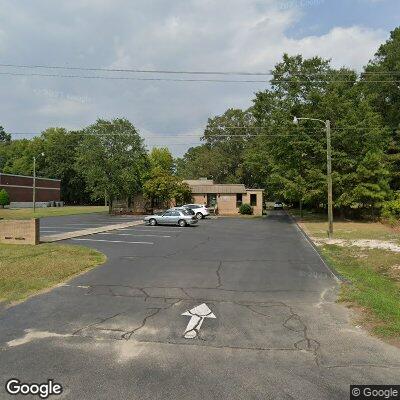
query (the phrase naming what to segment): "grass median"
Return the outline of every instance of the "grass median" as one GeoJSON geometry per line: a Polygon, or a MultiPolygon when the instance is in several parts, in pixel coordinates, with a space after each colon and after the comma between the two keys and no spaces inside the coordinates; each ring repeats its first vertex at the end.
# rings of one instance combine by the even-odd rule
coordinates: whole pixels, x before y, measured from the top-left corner
{"type": "Polygon", "coordinates": [[[0,244],[0,302],[10,303],[24,299],[31,295],[52,287],[69,279],[87,270],[97,266],[105,262],[107,256],[97,251],[89,248],[73,245],[43,244],[36,246],[27,246],[0,244]]]}
{"type": "Polygon", "coordinates": [[[109,207],[101,206],[66,206],[64,207],[58,207],[36,208],[36,212],[34,214],[32,208],[14,209],[0,209],[0,218],[9,219],[26,219],[46,217],[57,216],[62,216],[92,213],[107,212],[109,207]]]}
{"type": "Polygon", "coordinates": [[[377,335],[394,341],[397,345],[400,344],[400,254],[399,250],[400,234],[398,230],[379,222],[363,222],[342,220],[334,222],[334,241],[326,241],[327,222],[325,216],[305,213],[301,220],[296,212],[299,223],[319,247],[323,256],[334,269],[350,282],[342,285],[339,300],[360,308],[362,312],[359,322],[377,335]],[[389,245],[393,250],[387,250],[389,245]]]}

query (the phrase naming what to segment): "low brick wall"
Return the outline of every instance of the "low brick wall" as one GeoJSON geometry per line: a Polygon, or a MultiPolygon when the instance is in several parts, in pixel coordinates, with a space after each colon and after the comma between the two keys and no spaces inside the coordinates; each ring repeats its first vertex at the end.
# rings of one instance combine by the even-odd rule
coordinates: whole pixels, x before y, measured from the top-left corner
{"type": "Polygon", "coordinates": [[[30,220],[0,220],[0,243],[15,244],[24,244],[35,245],[39,244],[40,240],[40,219],[32,219],[30,220]]]}

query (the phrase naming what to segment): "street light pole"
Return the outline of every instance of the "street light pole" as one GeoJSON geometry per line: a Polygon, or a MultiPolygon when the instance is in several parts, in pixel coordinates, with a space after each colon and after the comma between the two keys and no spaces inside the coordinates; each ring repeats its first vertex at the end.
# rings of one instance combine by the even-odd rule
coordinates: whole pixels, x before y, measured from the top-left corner
{"type": "Polygon", "coordinates": [[[330,120],[323,121],[319,119],[313,118],[300,118],[294,117],[293,123],[297,125],[300,120],[311,120],[320,122],[324,124],[326,131],[327,153],[327,170],[328,202],[328,236],[330,240],[333,236],[333,195],[332,172],[332,166],[331,143],[331,133],[330,120]]]}
{"type": "Polygon", "coordinates": [[[332,168],[331,145],[331,135],[330,122],[328,119],[325,123],[326,127],[327,152],[327,173],[328,195],[328,236],[330,240],[333,235],[333,203],[332,172],[332,168]]]}
{"type": "Polygon", "coordinates": [[[33,160],[33,200],[33,213],[35,213],[36,193],[36,158],[34,155],[33,160]]]}

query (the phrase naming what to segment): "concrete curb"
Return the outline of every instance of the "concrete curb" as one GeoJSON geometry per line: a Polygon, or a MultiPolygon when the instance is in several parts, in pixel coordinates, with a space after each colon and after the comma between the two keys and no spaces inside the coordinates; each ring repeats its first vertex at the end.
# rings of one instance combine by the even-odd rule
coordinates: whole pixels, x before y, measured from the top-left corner
{"type": "Polygon", "coordinates": [[[125,228],[144,224],[143,221],[133,221],[131,222],[123,223],[119,224],[109,225],[81,230],[68,232],[60,234],[52,235],[45,236],[41,237],[40,242],[43,243],[48,243],[60,241],[69,239],[77,237],[86,236],[94,234],[99,233],[125,228]]]}
{"type": "Polygon", "coordinates": [[[299,224],[297,220],[290,214],[286,211],[285,212],[289,217],[296,225],[301,234],[303,235],[306,240],[318,255],[321,260],[325,266],[337,281],[341,283],[348,282],[348,280],[346,279],[338,273],[332,265],[324,259],[324,258],[320,253],[318,248],[310,237],[305,231],[299,224]]]}

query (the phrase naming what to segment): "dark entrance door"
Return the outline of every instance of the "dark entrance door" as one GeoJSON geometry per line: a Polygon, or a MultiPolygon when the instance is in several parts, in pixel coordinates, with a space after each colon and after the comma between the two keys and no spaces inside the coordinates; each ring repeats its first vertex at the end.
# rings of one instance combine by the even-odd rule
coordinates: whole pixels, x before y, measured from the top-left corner
{"type": "Polygon", "coordinates": [[[207,194],[207,207],[215,208],[214,207],[216,206],[217,202],[217,195],[215,194],[207,194]]]}

